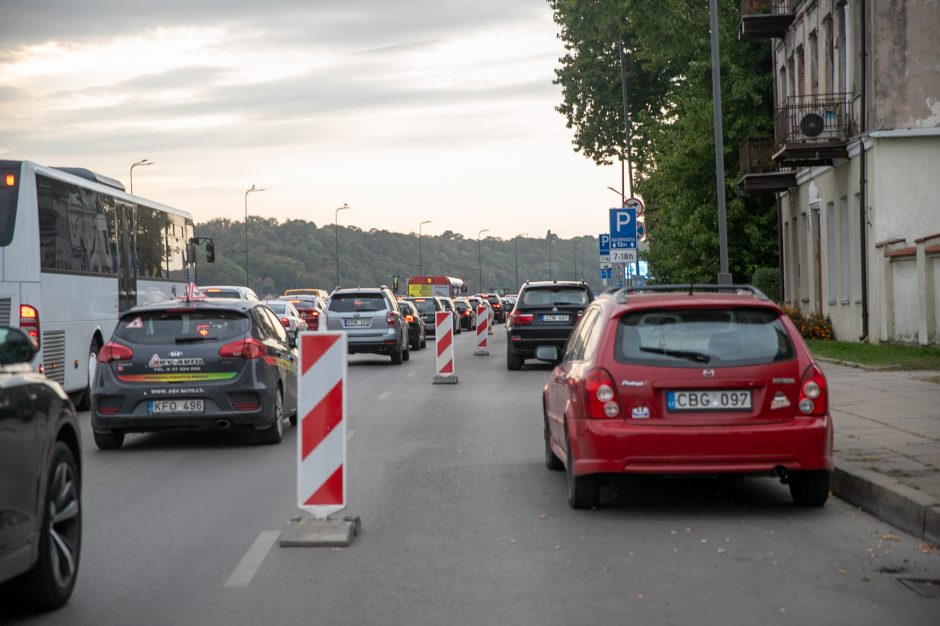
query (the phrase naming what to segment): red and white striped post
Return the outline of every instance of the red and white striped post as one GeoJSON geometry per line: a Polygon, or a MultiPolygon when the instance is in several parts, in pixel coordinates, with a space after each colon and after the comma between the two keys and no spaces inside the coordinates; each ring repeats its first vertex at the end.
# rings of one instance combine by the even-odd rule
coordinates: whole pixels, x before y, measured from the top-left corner
{"type": "Polygon", "coordinates": [[[476,328],[477,344],[477,349],[473,355],[486,356],[490,354],[487,348],[487,337],[490,326],[488,307],[484,306],[479,306],[477,310],[477,324],[476,328]]]}
{"type": "Polygon", "coordinates": [[[435,313],[436,341],[436,348],[437,356],[436,360],[437,374],[433,379],[433,384],[455,384],[459,382],[455,372],[455,362],[453,341],[454,337],[453,330],[453,316],[451,312],[445,311],[435,313]]]}
{"type": "Polygon", "coordinates": [[[298,402],[299,432],[297,438],[297,474],[298,506],[318,519],[323,520],[346,507],[346,420],[347,340],[345,332],[338,331],[301,332],[300,339],[300,358],[301,368],[298,380],[298,402]]]}

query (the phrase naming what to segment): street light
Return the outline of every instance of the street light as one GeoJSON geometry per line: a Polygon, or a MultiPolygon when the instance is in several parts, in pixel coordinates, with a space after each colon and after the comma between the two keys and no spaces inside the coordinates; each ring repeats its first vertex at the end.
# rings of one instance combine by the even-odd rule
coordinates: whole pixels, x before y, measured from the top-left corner
{"type": "Polygon", "coordinates": [[[518,290],[519,285],[518,266],[518,240],[520,236],[528,237],[527,233],[522,233],[517,235],[514,239],[515,247],[515,277],[516,289],[518,290]]]}
{"type": "Polygon", "coordinates": [[[245,278],[246,287],[250,287],[249,278],[249,263],[248,232],[248,193],[265,191],[265,188],[258,188],[253,184],[245,193],[245,200],[244,204],[245,210],[245,270],[246,280],[245,278]]]}
{"type": "Polygon", "coordinates": [[[426,220],[419,223],[419,253],[418,276],[423,275],[422,272],[422,228],[424,224],[428,224],[433,222],[430,220],[426,220]]]}
{"type": "Polygon", "coordinates": [[[621,196],[622,206],[626,206],[626,197],[623,191],[624,190],[617,190],[613,187],[607,186],[606,188],[614,192],[615,193],[619,196],[621,196]]]}
{"type": "Polygon", "coordinates": [[[130,194],[133,194],[133,171],[134,167],[151,165],[155,164],[147,159],[142,160],[135,163],[130,166],[130,194]]]}
{"type": "Polygon", "coordinates": [[[479,273],[479,278],[480,290],[481,294],[484,290],[483,288],[482,273],[482,241],[481,237],[484,232],[490,232],[490,229],[481,229],[478,234],[478,251],[479,273]]]}
{"type": "Polygon", "coordinates": [[[336,269],[336,286],[340,286],[340,265],[339,258],[338,235],[338,213],[343,210],[351,209],[346,202],[343,206],[335,209],[334,218],[335,247],[336,269]]]}
{"type": "Polygon", "coordinates": [[[552,241],[553,235],[549,229],[547,235],[548,243],[548,247],[549,265],[550,275],[549,279],[552,280],[553,278],[552,255],[552,241]]]}

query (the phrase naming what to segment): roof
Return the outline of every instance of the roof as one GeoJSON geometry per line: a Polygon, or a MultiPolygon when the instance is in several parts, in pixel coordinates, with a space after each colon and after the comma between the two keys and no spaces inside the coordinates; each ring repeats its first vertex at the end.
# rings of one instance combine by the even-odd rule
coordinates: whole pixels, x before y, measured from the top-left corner
{"type": "Polygon", "coordinates": [[[209,298],[193,300],[177,299],[138,305],[125,312],[123,316],[131,313],[180,308],[195,309],[235,310],[246,312],[256,305],[263,304],[259,301],[230,298],[209,298]]]}
{"type": "Polygon", "coordinates": [[[523,286],[523,288],[539,287],[566,286],[588,287],[584,281],[576,280],[550,280],[548,281],[527,281],[523,286]]]}
{"type": "Polygon", "coordinates": [[[744,304],[748,306],[774,309],[782,313],[781,308],[759,290],[749,285],[727,285],[688,284],[684,285],[660,285],[615,289],[605,292],[600,299],[613,301],[620,306],[639,303],[658,306],[685,305],[693,303],[697,306],[708,307],[717,307],[733,305],[738,306],[744,304]]]}

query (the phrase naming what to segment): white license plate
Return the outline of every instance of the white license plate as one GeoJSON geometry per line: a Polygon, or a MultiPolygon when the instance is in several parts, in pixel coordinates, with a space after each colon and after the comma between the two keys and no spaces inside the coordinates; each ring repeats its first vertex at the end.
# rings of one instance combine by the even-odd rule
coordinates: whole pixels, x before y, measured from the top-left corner
{"type": "Polygon", "coordinates": [[[541,321],[546,322],[565,322],[569,321],[569,315],[549,314],[545,314],[540,317],[541,321]]]}
{"type": "Polygon", "coordinates": [[[668,410],[673,412],[694,411],[723,411],[748,410],[752,408],[751,392],[747,390],[726,390],[686,391],[675,390],[667,392],[666,397],[668,410]]]}
{"type": "Polygon", "coordinates": [[[361,327],[370,326],[372,320],[366,319],[348,319],[343,321],[345,327],[361,327]]]}
{"type": "Polygon", "coordinates": [[[176,400],[151,400],[148,404],[148,413],[152,415],[163,414],[195,414],[204,412],[204,399],[178,399],[176,400]]]}

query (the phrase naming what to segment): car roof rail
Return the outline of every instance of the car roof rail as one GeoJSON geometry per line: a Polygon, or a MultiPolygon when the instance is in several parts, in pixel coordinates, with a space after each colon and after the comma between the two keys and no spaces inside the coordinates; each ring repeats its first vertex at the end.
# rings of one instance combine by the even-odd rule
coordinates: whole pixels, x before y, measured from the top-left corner
{"type": "Polygon", "coordinates": [[[624,287],[610,290],[601,295],[611,295],[620,303],[625,303],[630,293],[685,292],[689,295],[705,292],[730,292],[737,293],[746,292],[760,300],[771,301],[764,293],[750,284],[721,284],[689,283],[685,284],[671,284],[624,287]]]}

